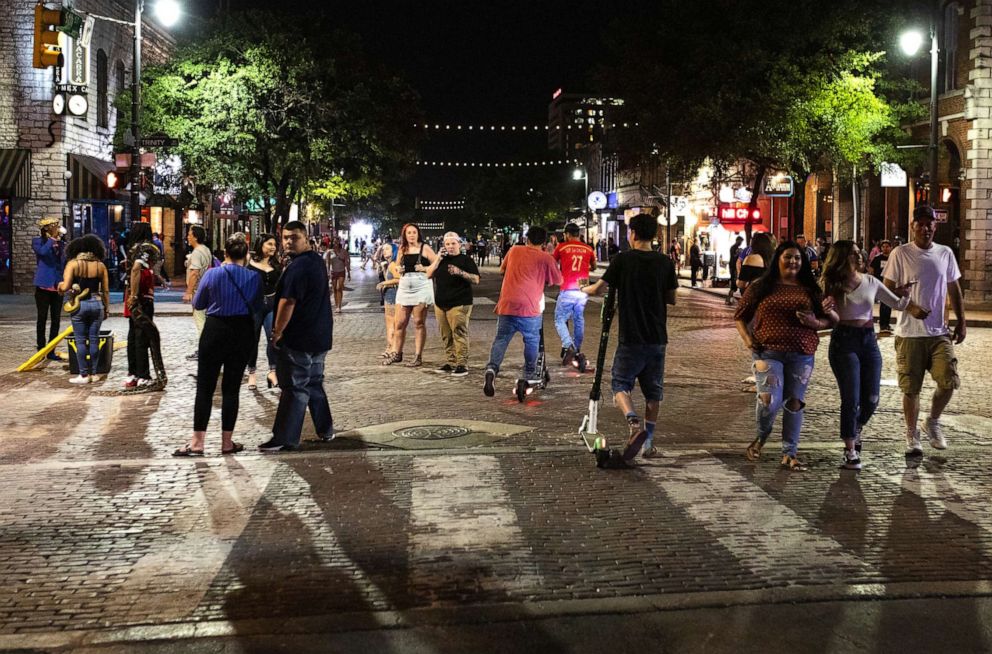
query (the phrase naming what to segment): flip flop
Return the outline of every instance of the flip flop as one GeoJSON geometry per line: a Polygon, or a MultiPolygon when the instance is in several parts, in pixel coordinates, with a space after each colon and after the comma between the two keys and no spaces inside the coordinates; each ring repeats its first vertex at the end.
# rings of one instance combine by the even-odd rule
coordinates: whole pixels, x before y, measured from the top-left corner
{"type": "Polygon", "coordinates": [[[232,442],[232,447],[229,449],[221,451],[222,455],[234,454],[240,452],[244,450],[243,444],[235,442],[232,442]]]}
{"type": "Polygon", "coordinates": [[[193,450],[189,444],[188,444],[183,447],[175,450],[171,456],[178,457],[200,457],[204,456],[204,450],[193,450]]]}

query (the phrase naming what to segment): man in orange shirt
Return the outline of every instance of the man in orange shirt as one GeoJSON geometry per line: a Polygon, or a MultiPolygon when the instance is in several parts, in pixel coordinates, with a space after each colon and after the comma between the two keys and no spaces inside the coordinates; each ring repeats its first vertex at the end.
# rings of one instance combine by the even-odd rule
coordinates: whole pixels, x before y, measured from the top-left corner
{"type": "Polygon", "coordinates": [[[558,245],[552,256],[558,263],[563,281],[555,310],[555,326],[561,340],[562,348],[562,365],[570,365],[581,350],[584,334],[584,310],[589,296],[579,289],[589,283],[590,271],[596,264],[595,251],[579,239],[579,225],[569,224],[565,227],[566,241],[558,245]],[[574,336],[570,333],[568,323],[571,319],[574,336]]]}
{"type": "Polygon", "coordinates": [[[544,288],[549,285],[561,285],[562,278],[554,259],[542,249],[547,239],[546,229],[535,226],[528,229],[526,245],[510,248],[500,267],[500,272],[504,274],[500,295],[494,311],[498,315],[497,330],[485,374],[484,395],[491,397],[495,395],[495,381],[510,341],[518,331],[523,336],[525,364],[523,380],[535,380],[535,370],[540,344],[544,304],[544,288]]]}

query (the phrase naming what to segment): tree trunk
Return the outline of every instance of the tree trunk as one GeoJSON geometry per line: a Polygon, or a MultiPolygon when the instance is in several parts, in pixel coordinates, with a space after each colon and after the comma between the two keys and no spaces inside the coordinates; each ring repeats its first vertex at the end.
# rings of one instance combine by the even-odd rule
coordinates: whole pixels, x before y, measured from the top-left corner
{"type": "Polygon", "coordinates": [[[767,165],[763,163],[759,163],[757,169],[754,183],[748,208],[748,213],[745,224],[745,232],[746,244],[750,246],[752,235],[752,217],[754,212],[757,207],[759,195],[767,169],[767,165]]]}

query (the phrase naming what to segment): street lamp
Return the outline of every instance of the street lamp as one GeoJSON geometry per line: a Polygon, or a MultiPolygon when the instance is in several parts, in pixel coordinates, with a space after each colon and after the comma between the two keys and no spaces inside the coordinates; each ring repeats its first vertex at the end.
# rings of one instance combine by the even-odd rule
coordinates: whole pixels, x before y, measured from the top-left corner
{"type": "Polygon", "coordinates": [[[582,202],[580,206],[585,222],[586,240],[590,241],[589,232],[590,219],[586,217],[586,210],[588,207],[588,198],[589,194],[588,189],[589,182],[587,173],[584,168],[578,167],[573,170],[572,177],[574,181],[583,180],[584,182],[584,193],[582,202]]]}
{"type": "MultiPolygon", "coordinates": [[[[928,168],[930,191],[928,197],[928,201],[931,207],[936,203],[938,189],[937,178],[938,154],[938,55],[939,51],[937,30],[939,22],[939,3],[934,3],[931,15],[929,29],[931,42],[930,111],[930,133],[928,147],[928,168]]],[[[919,51],[924,42],[923,34],[917,30],[909,30],[901,35],[899,41],[900,47],[907,56],[912,57],[919,51]]]]}

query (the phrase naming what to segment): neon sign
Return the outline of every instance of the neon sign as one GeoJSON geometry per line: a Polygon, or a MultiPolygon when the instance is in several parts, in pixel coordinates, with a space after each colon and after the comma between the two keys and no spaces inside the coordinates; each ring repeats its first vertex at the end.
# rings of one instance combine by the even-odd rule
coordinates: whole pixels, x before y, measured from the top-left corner
{"type": "Polygon", "coordinates": [[[748,205],[741,203],[721,203],[717,210],[717,216],[723,224],[744,224],[761,222],[761,211],[757,208],[751,210],[748,205]]]}

